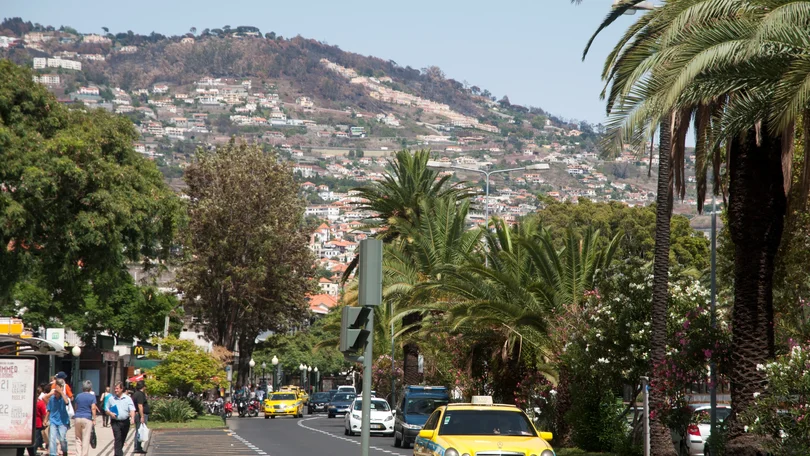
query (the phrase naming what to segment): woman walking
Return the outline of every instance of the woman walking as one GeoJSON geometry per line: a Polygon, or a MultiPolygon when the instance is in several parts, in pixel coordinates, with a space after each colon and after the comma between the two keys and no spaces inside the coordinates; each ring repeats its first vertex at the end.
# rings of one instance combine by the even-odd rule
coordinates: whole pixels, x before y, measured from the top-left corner
{"type": "MultiPolygon", "coordinates": [[[[112,395],[110,392],[110,388],[108,385],[105,390],[100,399],[101,407],[102,411],[107,409],[107,402],[112,395]]],[[[103,427],[108,427],[110,418],[107,413],[103,413],[103,427]]]]}
{"type": "Polygon", "coordinates": [[[96,397],[92,392],[92,382],[89,380],[85,380],[82,386],[83,392],[75,397],[74,403],[75,405],[75,427],[74,431],[76,440],[77,456],[88,456],[90,448],[90,438],[98,409],[96,405],[96,397]]]}

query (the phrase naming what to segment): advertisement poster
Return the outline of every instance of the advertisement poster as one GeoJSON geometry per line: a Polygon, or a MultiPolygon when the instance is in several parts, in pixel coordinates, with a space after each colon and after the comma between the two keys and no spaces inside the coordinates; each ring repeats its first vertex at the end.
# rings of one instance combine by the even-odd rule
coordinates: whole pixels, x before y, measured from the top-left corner
{"type": "Polygon", "coordinates": [[[35,419],[36,369],[36,358],[12,356],[14,357],[0,357],[0,447],[7,446],[33,446],[35,419]]]}

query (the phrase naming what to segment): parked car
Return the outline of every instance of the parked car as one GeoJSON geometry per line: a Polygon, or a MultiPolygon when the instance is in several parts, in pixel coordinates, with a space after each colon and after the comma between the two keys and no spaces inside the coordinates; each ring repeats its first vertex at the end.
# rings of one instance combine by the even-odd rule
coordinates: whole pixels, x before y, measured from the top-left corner
{"type": "Polygon", "coordinates": [[[394,446],[407,448],[415,441],[427,419],[437,408],[448,404],[450,400],[447,388],[442,386],[406,386],[400,397],[402,398],[395,412],[394,441],[394,446]]]}
{"type": "MultiPolygon", "coordinates": [[[[706,442],[711,433],[711,408],[710,404],[700,403],[702,404],[690,404],[691,415],[690,422],[685,431],[672,430],[673,443],[680,456],[705,456],[706,442]]],[[[724,404],[717,404],[717,425],[720,427],[731,412],[731,406],[724,404]]]]}
{"type": "Polygon", "coordinates": [[[318,392],[313,394],[309,401],[308,406],[308,413],[311,414],[318,412],[327,412],[328,403],[330,402],[330,396],[329,392],[318,392]]]}
{"type": "MultiPolygon", "coordinates": [[[[379,433],[389,436],[393,436],[394,432],[394,414],[386,400],[377,398],[370,400],[370,433],[379,433]]],[[[344,430],[345,435],[354,435],[361,432],[362,428],[362,398],[355,398],[351,406],[351,411],[345,415],[344,430]]]]}
{"type": "Polygon", "coordinates": [[[329,404],[327,410],[328,418],[333,418],[338,415],[343,415],[349,412],[352,403],[356,397],[356,394],[348,392],[344,393],[338,392],[329,404]]]}

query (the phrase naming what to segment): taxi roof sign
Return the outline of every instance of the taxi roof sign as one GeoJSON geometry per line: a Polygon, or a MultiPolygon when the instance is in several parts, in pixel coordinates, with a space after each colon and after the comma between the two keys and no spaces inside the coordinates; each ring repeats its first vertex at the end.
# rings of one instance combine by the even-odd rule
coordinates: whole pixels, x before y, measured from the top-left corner
{"type": "Polygon", "coordinates": [[[471,401],[472,405],[493,405],[493,400],[492,396],[472,396],[471,401]]]}

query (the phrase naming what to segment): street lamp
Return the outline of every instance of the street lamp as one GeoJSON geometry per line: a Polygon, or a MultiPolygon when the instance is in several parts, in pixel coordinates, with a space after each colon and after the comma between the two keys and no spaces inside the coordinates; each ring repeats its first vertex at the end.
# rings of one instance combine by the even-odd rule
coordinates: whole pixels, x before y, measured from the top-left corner
{"type": "Polygon", "coordinates": [[[317,392],[319,387],[319,371],[317,367],[315,367],[314,370],[316,377],[316,379],[315,392],[317,392]]]}
{"type": "Polygon", "coordinates": [[[71,351],[73,358],[73,370],[72,375],[73,385],[74,391],[80,391],[79,385],[80,381],[79,379],[80,357],[82,350],[78,345],[74,345],[71,351]]]}
{"type": "Polygon", "coordinates": [[[250,372],[250,380],[251,384],[254,383],[253,380],[253,368],[254,368],[256,364],[254,360],[251,358],[249,362],[250,372]]]}
{"type": "MultiPolygon", "coordinates": [[[[486,184],[485,191],[485,225],[488,231],[489,213],[489,200],[490,178],[492,174],[504,173],[522,170],[545,170],[549,169],[549,165],[544,163],[531,165],[520,167],[489,171],[482,170],[475,168],[470,168],[454,165],[445,165],[439,162],[433,161],[428,161],[427,167],[438,168],[447,168],[479,173],[485,175],[486,184]]],[[[485,256],[485,266],[488,266],[488,257],[485,256]]]]}
{"type": "Polygon", "coordinates": [[[307,371],[308,372],[307,379],[307,393],[311,387],[311,378],[312,366],[308,366],[307,371]]]}
{"type": "Polygon", "coordinates": [[[540,164],[536,164],[520,167],[499,170],[487,171],[474,168],[470,168],[454,165],[447,165],[434,161],[429,161],[427,165],[428,167],[437,168],[448,168],[474,172],[485,175],[486,182],[485,201],[485,223],[488,227],[489,211],[489,188],[490,176],[494,174],[523,170],[545,170],[549,169],[549,165],[544,163],[540,164]]]}
{"type": "Polygon", "coordinates": [[[302,362],[299,366],[299,370],[301,371],[300,380],[301,385],[302,389],[304,387],[305,377],[304,378],[305,374],[306,367],[302,362]]]}
{"type": "Polygon", "coordinates": [[[266,384],[265,372],[266,368],[266,362],[263,361],[261,365],[262,369],[262,375],[261,382],[263,382],[266,384]]]}
{"type": "MultiPolygon", "coordinates": [[[[626,15],[633,15],[640,10],[649,11],[653,10],[657,7],[649,1],[643,1],[631,6],[628,10],[623,13],[626,15]]],[[[613,7],[616,8],[623,0],[613,0],[613,7]]]]}
{"type": "Polygon", "coordinates": [[[280,380],[280,367],[278,358],[274,354],[274,356],[271,361],[271,364],[276,367],[276,368],[273,375],[273,391],[277,391],[277,380],[280,380]]]}

